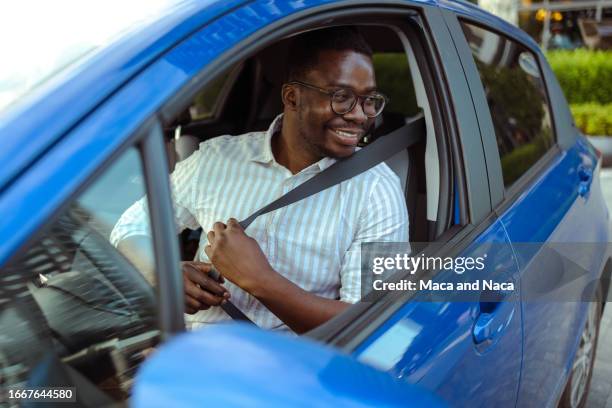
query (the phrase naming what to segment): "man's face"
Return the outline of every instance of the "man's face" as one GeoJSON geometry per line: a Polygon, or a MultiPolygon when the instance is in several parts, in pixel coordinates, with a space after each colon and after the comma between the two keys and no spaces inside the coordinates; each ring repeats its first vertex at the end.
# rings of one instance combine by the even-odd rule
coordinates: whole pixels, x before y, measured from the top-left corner
{"type": "MultiPolygon", "coordinates": [[[[329,96],[315,90],[299,86],[298,125],[299,133],[304,148],[317,157],[327,157],[340,158],[348,156],[353,153],[358,142],[367,132],[374,122],[374,118],[368,118],[363,111],[361,98],[352,110],[344,115],[337,115],[331,108],[329,96]]],[[[376,88],[374,70],[371,59],[367,56],[353,51],[342,51],[326,50],[319,53],[319,61],[316,67],[307,73],[304,82],[332,91],[343,88],[351,88],[356,94],[365,95],[374,92],[376,88]]]]}

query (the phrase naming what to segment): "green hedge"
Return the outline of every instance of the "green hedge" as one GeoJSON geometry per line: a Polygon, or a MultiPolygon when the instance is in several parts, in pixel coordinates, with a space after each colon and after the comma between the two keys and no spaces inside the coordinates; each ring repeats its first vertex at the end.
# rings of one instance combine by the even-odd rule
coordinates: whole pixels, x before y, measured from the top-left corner
{"type": "Polygon", "coordinates": [[[585,104],[572,104],[570,105],[576,125],[581,129],[583,133],[590,135],[612,135],[612,103],[602,105],[595,103],[587,103],[585,104]]]}
{"type": "Polygon", "coordinates": [[[538,159],[544,155],[548,148],[548,144],[546,140],[550,138],[550,131],[546,134],[540,134],[533,140],[516,148],[511,152],[501,157],[502,172],[505,186],[509,186],[530,168],[538,159]]]}
{"type": "Polygon", "coordinates": [[[419,111],[414,90],[407,58],[404,53],[375,53],[373,56],[373,62],[375,70],[377,84],[380,91],[390,98],[390,103],[385,109],[386,112],[402,113],[405,116],[411,116],[415,114],[419,111]]]}
{"type": "Polygon", "coordinates": [[[602,104],[612,103],[612,51],[594,51],[583,49],[571,50],[573,51],[561,50],[547,52],[547,58],[570,104],[580,104],[592,102],[602,104]]]}
{"type": "MultiPolygon", "coordinates": [[[[577,126],[587,135],[612,135],[612,51],[594,51],[582,49],[572,51],[556,50],[548,52],[547,57],[570,104],[577,126]]],[[[374,62],[379,88],[392,99],[387,111],[401,113],[407,116],[413,114],[418,110],[413,89],[406,86],[407,78],[411,78],[405,54],[401,53],[383,53],[374,55],[374,62]]],[[[526,105],[514,97],[513,88],[528,88],[528,84],[520,83],[508,73],[500,88],[494,90],[512,109],[512,116],[528,119],[525,115],[533,115],[539,124],[541,114],[537,106],[526,105]]],[[[515,163],[525,160],[533,153],[528,147],[522,153],[507,159],[508,167],[513,167],[515,163]]]]}

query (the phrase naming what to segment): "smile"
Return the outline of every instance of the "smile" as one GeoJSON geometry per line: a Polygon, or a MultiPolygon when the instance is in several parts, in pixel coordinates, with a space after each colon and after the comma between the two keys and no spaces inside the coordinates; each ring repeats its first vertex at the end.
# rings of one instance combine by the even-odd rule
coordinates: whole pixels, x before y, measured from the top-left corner
{"type": "Polygon", "coordinates": [[[354,145],[358,142],[361,137],[363,133],[361,130],[329,129],[345,144],[354,145]]]}

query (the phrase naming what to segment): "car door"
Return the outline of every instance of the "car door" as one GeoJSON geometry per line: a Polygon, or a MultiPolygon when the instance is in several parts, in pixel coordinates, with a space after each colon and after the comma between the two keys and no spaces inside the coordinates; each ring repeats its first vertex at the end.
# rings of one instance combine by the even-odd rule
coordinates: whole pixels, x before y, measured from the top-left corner
{"type": "Polygon", "coordinates": [[[586,304],[581,301],[593,299],[593,289],[601,271],[606,238],[605,225],[607,214],[598,183],[593,181],[597,159],[593,151],[577,133],[560,89],[542,54],[526,35],[508,25],[490,18],[469,16],[461,10],[459,17],[448,12],[447,19],[466,71],[485,143],[491,184],[495,186],[492,203],[511,241],[519,263],[523,314],[524,346],[519,406],[539,406],[556,404],[563,390],[585,320],[586,304]]]}
{"type": "MultiPolygon", "coordinates": [[[[161,133],[148,124],[124,143],[70,194],[65,194],[66,185],[74,182],[73,175],[86,171],[83,167],[100,157],[100,147],[108,147],[108,140],[95,133],[87,135],[91,122],[85,121],[25,171],[0,197],[0,207],[5,208],[15,203],[30,203],[30,207],[37,207],[37,216],[50,211],[37,230],[8,261],[3,263],[0,278],[0,324],[2,335],[0,342],[0,370],[4,386],[14,389],[60,387],[63,391],[51,400],[46,396],[9,399],[8,405],[35,402],[77,402],[82,406],[107,406],[128,398],[134,375],[147,354],[165,338],[182,329],[181,282],[171,279],[178,263],[178,250],[158,236],[145,242],[139,253],[141,263],[132,263],[110,243],[114,225],[125,210],[137,200],[151,198],[152,215],[146,222],[146,227],[170,235],[173,229],[167,184],[156,182],[159,178],[147,163],[156,162],[164,155],[161,133]],[[63,194],[63,201],[57,209],[51,209],[49,203],[63,194]]],[[[6,227],[19,220],[16,216],[3,226],[2,234],[9,233],[6,227]]],[[[105,109],[116,109],[118,105],[111,102],[105,109]]]]}

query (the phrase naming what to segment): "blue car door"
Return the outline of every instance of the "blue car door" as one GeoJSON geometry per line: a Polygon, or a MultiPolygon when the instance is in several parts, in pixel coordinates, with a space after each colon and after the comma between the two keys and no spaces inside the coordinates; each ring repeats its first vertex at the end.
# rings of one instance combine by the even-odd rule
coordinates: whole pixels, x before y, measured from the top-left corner
{"type": "Polygon", "coordinates": [[[525,34],[489,17],[477,17],[462,14],[446,18],[459,35],[454,36],[468,78],[485,144],[492,194],[492,203],[513,246],[518,261],[521,286],[523,326],[523,361],[518,406],[540,406],[556,404],[563,390],[586,316],[586,304],[580,300],[592,299],[593,284],[602,268],[603,253],[607,239],[606,226],[607,213],[596,174],[597,157],[583,137],[578,136],[564,98],[554,76],[536,45],[525,34]]]}

